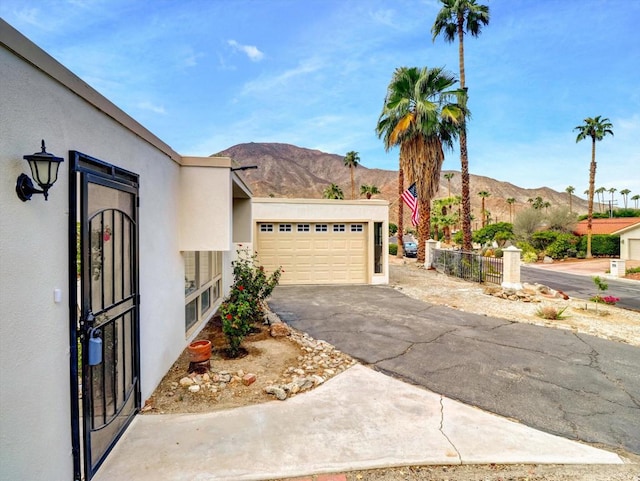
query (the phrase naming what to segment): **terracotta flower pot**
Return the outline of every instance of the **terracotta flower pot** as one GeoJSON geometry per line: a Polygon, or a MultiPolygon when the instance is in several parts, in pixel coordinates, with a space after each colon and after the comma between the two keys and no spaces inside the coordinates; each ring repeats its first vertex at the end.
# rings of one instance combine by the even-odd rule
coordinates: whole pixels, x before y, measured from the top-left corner
{"type": "Polygon", "coordinates": [[[199,340],[191,343],[188,347],[190,362],[194,363],[206,361],[210,359],[211,355],[211,342],[208,340],[199,340]]]}

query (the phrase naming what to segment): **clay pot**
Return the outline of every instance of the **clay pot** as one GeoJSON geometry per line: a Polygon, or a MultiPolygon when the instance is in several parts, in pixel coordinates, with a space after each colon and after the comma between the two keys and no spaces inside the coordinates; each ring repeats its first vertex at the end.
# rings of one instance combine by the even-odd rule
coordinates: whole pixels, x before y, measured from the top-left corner
{"type": "Polygon", "coordinates": [[[200,340],[192,342],[188,347],[190,362],[194,363],[206,361],[210,359],[211,355],[211,341],[207,340],[200,340]]]}

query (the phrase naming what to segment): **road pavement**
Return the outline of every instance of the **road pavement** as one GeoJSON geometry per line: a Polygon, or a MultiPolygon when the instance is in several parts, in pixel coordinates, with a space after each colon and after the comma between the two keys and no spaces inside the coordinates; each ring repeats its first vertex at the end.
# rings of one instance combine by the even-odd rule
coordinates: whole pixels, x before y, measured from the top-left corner
{"type": "Polygon", "coordinates": [[[374,368],[464,403],[513,419],[540,430],[627,453],[640,454],[640,348],[568,331],[524,324],[464,312],[415,300],[388,286],[278,286],[268,303],[282,320],[316,338],[324,340],[374,368]]]}

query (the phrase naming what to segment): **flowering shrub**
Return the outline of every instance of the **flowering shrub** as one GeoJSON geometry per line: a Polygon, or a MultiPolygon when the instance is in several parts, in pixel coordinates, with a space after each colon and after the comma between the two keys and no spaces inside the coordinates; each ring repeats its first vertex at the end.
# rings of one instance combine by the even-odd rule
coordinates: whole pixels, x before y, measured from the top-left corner
{"type": "Polygon", "coordinates": [[[257,266],[257,256],[246,249],[237,250],[237,259],[232,262],[234,281],[229,294],[225,299],[221,307],[222,325],[223,331],[229,344],[229,357],[237,357],[242,340],[251,330],[253,324],[264,321],[263,303],[271,294],[278,283],[282,273],[282,268],[276,269],[271,275],[267,276],[263,266],[257,266]]]}
{"type": "Polygon", "coordinates": [[[603,303],[609,305],[615,305],[621,299],[614,296],[604,296],[596,295],[598,296],[593,296],[590,300],[597,303],[603,303]]]}

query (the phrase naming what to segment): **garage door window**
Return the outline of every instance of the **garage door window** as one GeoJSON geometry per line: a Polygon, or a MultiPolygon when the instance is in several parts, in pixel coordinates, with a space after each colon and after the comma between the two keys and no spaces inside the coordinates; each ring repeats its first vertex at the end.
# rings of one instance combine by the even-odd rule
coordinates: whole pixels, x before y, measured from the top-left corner
{"type": "Polygon", "coordinates": [[[346,228],[345,224],[334,224],[333,227],[333,232],[345,232],[346,228]]]}
{"type": "Polygon", "coordinates": [[[279,224],[279,232],[291,232],[292,230],[292,225],[290,224],[279,224]]]}
{"type": "Polygon", "coordinates": [[[326,224],[316,224],[315,227],[315,232],[327,232],[328,230],[328,225],[326,224]]]}
{"type": "Polygon", "coordinates": [[[353,232],[363,232],[363,225],[361,224],[351,224],[350,227],[350,231],[353,232]]]}
{"type": "Polygon", "coordinates": [[[310,230],[310,225],[308,224],[298,224],[297,227],[297,231],[300,232],[309,232],[310,230]]]}
{"type": "Polygon", "coordinates": [[[185,332],[189,332],[212,314],[214,304],[220,297],[221,290],[222,258],[221,252],[201,251],[183,252],[185,267],[185,332]]]}
{"type": "Polygon", "coordinates": [[[273,232],[273,224],[260,224],[260,232],[273,232]]]}

